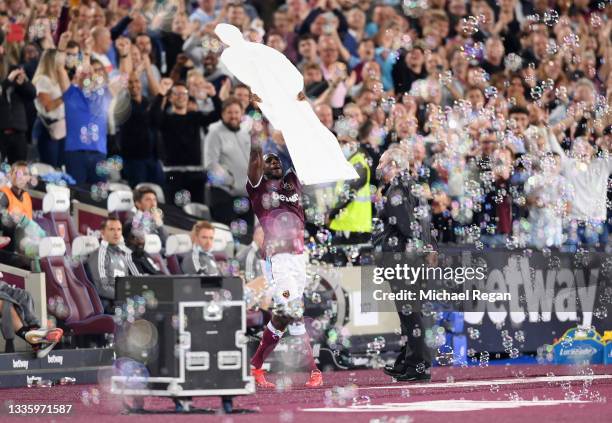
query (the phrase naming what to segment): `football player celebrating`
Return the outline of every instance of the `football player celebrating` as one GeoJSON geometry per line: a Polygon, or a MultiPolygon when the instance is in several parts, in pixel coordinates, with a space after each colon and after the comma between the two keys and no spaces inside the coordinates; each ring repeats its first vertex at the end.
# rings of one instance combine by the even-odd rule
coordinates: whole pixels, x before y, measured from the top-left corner
{"type": "MultiPolygon", "coordinates": [[[[310,377],[304,386],[309,387],[317,387],[323,384],[322,374],[314,362],[310,340],[303,321],[303,295],[306,282],[306,257],[304,253],[304,212],[302,204],[302,187],[295,173],[291,169],[284,173],[279,157],[275,154],[263,155],[261,142],[258,138],[258,129],[262,129],[260,122],[255,122],[252,134],[247,186],[246,187],[252,207],[264,231],[264,252],[267,263],[266,277],[274,293],[274,305],[273,316],[264,331],[262,339],[251,362],[256,383],[259,388],[275,388],[274,384],[266,380],[262,366],[265,360],[278,344],[287,327],[290,335],[300,337],[309,363],[310,377]]],[[[261,101],[255,97],[254,101],[261,101]]]]}

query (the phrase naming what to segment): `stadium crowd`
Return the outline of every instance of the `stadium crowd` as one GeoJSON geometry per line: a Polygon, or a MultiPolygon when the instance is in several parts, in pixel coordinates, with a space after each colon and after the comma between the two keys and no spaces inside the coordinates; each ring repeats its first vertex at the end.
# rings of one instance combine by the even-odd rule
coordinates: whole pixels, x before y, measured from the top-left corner
{"type": "MultiPolygon", "coordinates": [[[[185,189],[192,201],[209,205],[213,220],[230,225],[236,236],[250,235],[255,227],[245,190],[251,137],[259,137],[287,168],[292,164],[282,135],[265,124],[248,88],[232,77],[219,60],[223,47],[213,30],[222,21],[237,26],[249,41],[260,42],[284,53],[304,74],[304,94],[323,124],[336,134],[345,156],[357,170],[360,178],[330,187],[313,187],[305,204],[312,244],[360,244],[383,230],[375,217],[382,204],[380,166],[398,168],[396,184],[410,178],[416,216],[430,216],[433,238],[439,243],[468,243],[480,248],[560,247],[573,251],[584,246],[606,248],[612,213],[609,176],[612,172],[610,102],[612,91],[612,5],[608,1],[436,0],[397,1],[353,0],[168,0],[5,0],[0,2],[0,79],[0,154],[6,163],[41,161],[64,171],[79,184],[105,189],[110,166],[120,164],[122,177],[133,187],[144,181],[162,186],[168,199],[184,200],[185,189]],[[384,162],[379,161],[386,150],[392,151],[384,162]]],[[[427,248],[415,227],[408,225],[417,247],[427,248]]],[[[13,194],[5,189],[0,204],[10,205],[13,194]]]]}

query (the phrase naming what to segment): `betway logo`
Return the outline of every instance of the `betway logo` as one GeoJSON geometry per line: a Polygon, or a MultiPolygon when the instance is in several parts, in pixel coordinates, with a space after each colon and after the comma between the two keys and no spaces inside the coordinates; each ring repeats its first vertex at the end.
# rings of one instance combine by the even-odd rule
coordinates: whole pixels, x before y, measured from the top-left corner
{"type": "Polygon", "coordinates": [[[47,356],[48,362],[49,364],[53,363],[56,364],[63,365],[63,356],[49,355],[47,356]]]}
{"type": "Polygon", "coordinates": [[[22,368],[27,370],[29,366],[29,362],[26,360],[12,360],[14,369],[22,368]]]}
{"type": "Polygon", "coordinates": [[[587,355],[592,355],[596,353],[598,351],[594,348],[592,347],[588,347],[584,346],[586,347],[582,347],[563,349],[560,352],[561,357],[562,356],[587,355]]]}
{"type": "Polygon", "coordinates": [[[288,197],[282,194],[279,195],[277,192],[272,192],[272,199],[275,200],[279,200],[285,202],[289,202],[293,203],[298,202],[299,198],[298,194],[296,193],[288,197]]]}

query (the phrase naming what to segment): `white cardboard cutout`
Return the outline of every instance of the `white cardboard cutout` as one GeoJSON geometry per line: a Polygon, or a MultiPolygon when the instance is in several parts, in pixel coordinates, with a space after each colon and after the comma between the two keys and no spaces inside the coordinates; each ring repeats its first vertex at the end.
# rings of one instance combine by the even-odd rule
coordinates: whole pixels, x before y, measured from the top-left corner
{"type": "Polygon", "coordinates": [[[297,101],[297,95],[303,88],[303,77],[295,67],[283,54],[272,48],[261,44],[246,41],[236,26],[225,24],[217,24],[215,32],[222,42],[230,47],[225,49],[220,58],[221,61],[232,74],[251,89],[263,101],[259,105],[260,109],[276,130],[281,130],[298,177],[304,185],[308,185],[353,179],[359,177],[352,166],[345,158],[334,135],[321,123],[308,101],[297,101]]]}

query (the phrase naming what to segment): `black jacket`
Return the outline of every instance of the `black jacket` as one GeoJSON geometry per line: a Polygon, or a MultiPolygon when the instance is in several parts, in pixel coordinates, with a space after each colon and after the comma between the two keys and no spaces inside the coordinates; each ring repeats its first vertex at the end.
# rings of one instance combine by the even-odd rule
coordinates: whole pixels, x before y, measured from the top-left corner
{"type": "Polygon", "coordinates": [[[377,206],[379,220],[382,226],[373,237],[374,247],[381,248],[383,252],[405,252],[406,245],[410,239],[420,240],[425,245],[431,244],[435,250],[437,246],[435,240],[431,233],[431,213],[430,208],[426,200],[412,194],[412,188],[416,183],[413,179],[404,174],[396,178],[383,188],[383,200],[381,205],[377,206]],[[419,219],[414,212],[416,207],[423,207],[427,209],[427,214],[419,219]],[[417,234],[412,227],[414,222],[418,222],[420,229],[417,234]]]}
{"type": "Polygon", "coordinates": [[[0,130],[11,129],[18,131],[25,132],[28,128],[27,111],[26,107],[28,102],[33,102],[36,96],[36,91],[32,83],[26,80],[22,84],[18,84],[14,81],[12,82],[6,79],[1,82],[0,105],[0,130]]]}
{"type": "Polygon", "coordinates": [[[221,103],[218,96],[212,97],[214,108],[213,112],[207,113],[196,111],[190,111],[183,115],[179,115],[162,110],[163,96],[157,95],[150,108],[150,122],[156,125],[161,133],[162,145],[164,151],[163,162],[165,166],[202,166],[202,146],[200,132],[201,128],[207,129],[208,125],[220,119],[221,115],[221,103]]]}

